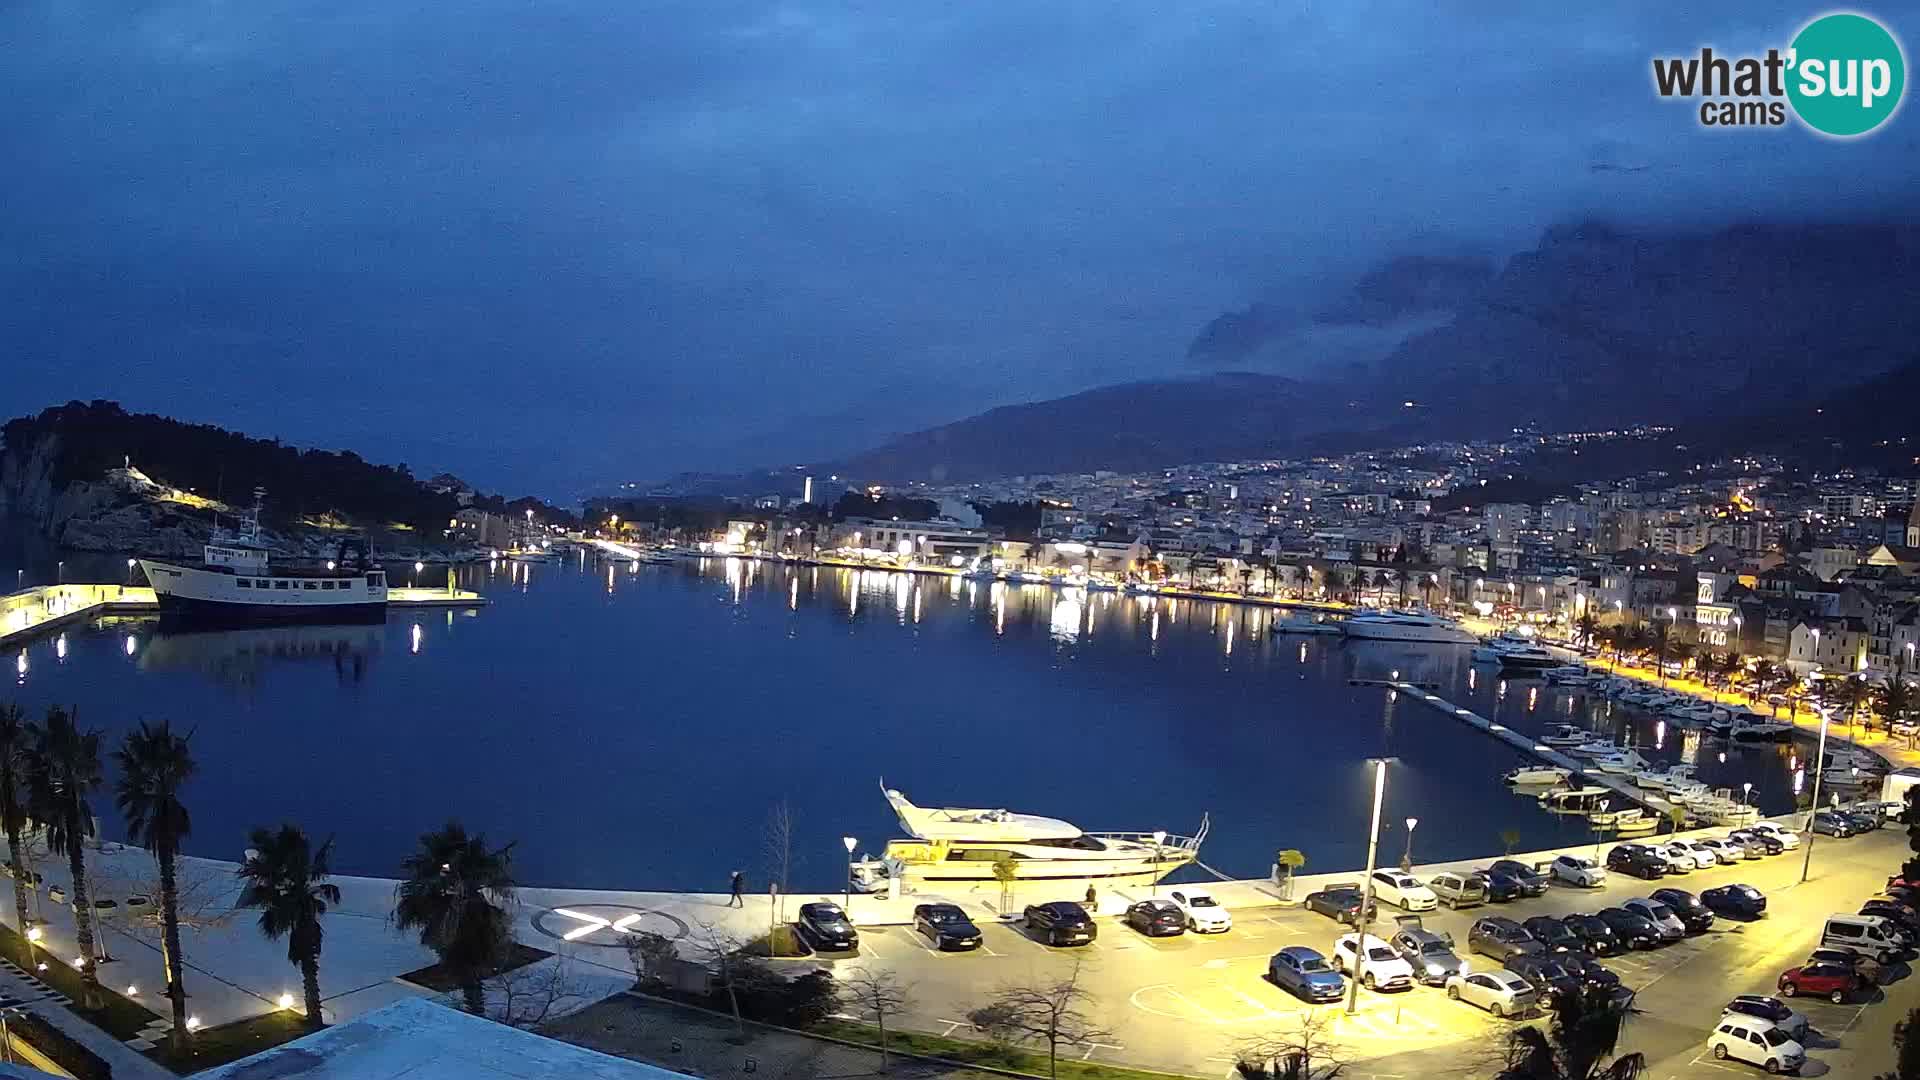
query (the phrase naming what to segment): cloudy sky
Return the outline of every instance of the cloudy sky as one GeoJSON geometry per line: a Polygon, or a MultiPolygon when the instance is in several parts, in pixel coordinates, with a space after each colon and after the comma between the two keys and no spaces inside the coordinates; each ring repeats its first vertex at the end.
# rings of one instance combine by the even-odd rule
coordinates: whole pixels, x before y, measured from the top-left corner
{"type": "Polygon", "coordinates": [[[1181,370],[1190,340],[1213,315],[1254,302],[1327,295],[1379,258],[1402,252],[1511,254],[1571,215],[1689,226],[1745,217],[1875,219],[1895,212],[1920,160],[1911,108],[1869,140],[1829,143],[1797,130],[1703,132],[1688,106],[1652,96],[1648,58],[1715,47],[1757,51],[1785,41],[1816,9],[1772,2],[1578,5],[1403,0],[893,2],[360,0],[152,0],[107,6],[19,0],[1,6],[0,215],[0,404],[8,415],[73,398],[115,397],[132,406],[465,475],[482,486],[565,496],[615,480],[828,454],[989,406],[1181,370]]]}

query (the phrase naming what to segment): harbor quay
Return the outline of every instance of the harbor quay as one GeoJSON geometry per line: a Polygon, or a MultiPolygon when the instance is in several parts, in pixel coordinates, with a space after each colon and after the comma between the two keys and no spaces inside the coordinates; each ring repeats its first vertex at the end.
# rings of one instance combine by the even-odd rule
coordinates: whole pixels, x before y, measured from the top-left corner
{"type": "MultiPolygon", "coordinates": [[[[1016,882],[1004,898],[998,883],[942,884],[891,894],[747,894],[736,907],[728,894],[524,887],[516,890],[512,933],[519,943],[552,955],[523,970],[551,974],[566,990],[557,1017],[629,991],[636,977],[622,939],[632,932],[662,933],[689,959],[700,960],[711,940],[752,941],[814,900],[846,903],[862,938],[854,951],[776,961],[791,970],[826,968],[841,978],[865,967],[888,971],[913,988],[914,1006],[897,1020],[906,1028],[965,1037],[966,1015],[1004,984],[1081,972],[1097,1022],[1113,1035],[1074,1049],[1074,1057],[1196,1075],[1223,1075],[1238,1041],[1294,1028],[1314,1010],[1264,979],[1268,956],[1286,946],[1304,945],[1331,956],[1333,939],[1348,929],[1302,907],[1305,896],[1330,884],[1359,882],[1359,870],[1297,875],[1284,886],[1273,878],[1113,887],[1085,881],[1016,882]],[[1209,891],[1235,918],[1230,932],[1159,939],[1140,936],[1118,919],[1131,904],[1183,888],[1209,891]],[[1025,934],[1018,917],[1026,904],[1084,899],[1092,884],[1101,934],[1082,949],[1055,949],[1025,934]],[[983,948],[973,953],[938,953],[910,926],[916,904],[958,903],[983,930],[983,948]]],[[[1773,972],[1803,956],[1826,913],[1848,911],[1877,890],[1905,855],[1904,834],[1890,828],[1843,841],[1818,836],[1808,883],[1800,884],[1801,852],[1661,882],[1691,890],[1739,881],[1754,884],[1772,898],[1771,918],[1759,924],[1732,923],[1656,952],[1631,954],[1606,961],[1642,998],[1679,999],[1660,1022],[1661,1053],[1693,1056],[1721,1000],[1751,983],[1768,993],[1773,972]]],[[[252,910],[234,910],[236,863],[184,857],[181,873],[191,899],[182,930],[190,1017],[208,1027],[298,1005],[300,981],[281,944],[261,937],[252,910]]],[[[328,911],[320,970],[327,1022],[338,1023],[405,998],[448,998],[401,977],[435,962],[431,952],[391,925],[395,879],[338,876],[342,902],[328,911]]],[[[1405,994],[1362,992],[1352,1015],[1329,1009],[1331,1033],[1362,1076],[1415,1075],[1393,1058],[1421,1051],[1419,1074],[1432,1073],[1434,1061],[1470,1068],[1508,1025],[1429,989],[1405,994]]],[[[164,1015],[161,956],[155,930],[122,916],[100,918],[101,983],[164,1015]]],[[[1596,910],[1655,887],[1617,875],[1600,889],[1553,888],[1543,898],[1476,910],[1424,912],[1425,926],[1451,935],[1464,952],[1468,926],[1479,914],[1527,915],[1596,910]]],[[[29,839],[33,865],[46,879],[32,898],[45,963],[75,964],[77,957],[71,910],[51,897],[50,886],[69,892],[65,862],[29,839]]],[[[107,842],[87,851],[95,897],[121,900],[155,874],[147,852],[107,842]]],[[[1541,864],[1560,854],[1596,855],[1598,843],[1512,854],[1523,863],[1541,864]]],[[[1417,878],[1471,869],[1502,855],[1413,866],[1417,878]]],[[[1915,983],[1904,979],[1878,993],[1905,1001],[1915,983]]],[[[1376,932],[1391,932],[1396,911],[1383,904],[1376,932]]],[[[12,905],[0,903],[0,919],[13,923],[12,905]]],[[[1712,836],[1725,829],[1702,829],[1679,837],[1712,836]]]]}

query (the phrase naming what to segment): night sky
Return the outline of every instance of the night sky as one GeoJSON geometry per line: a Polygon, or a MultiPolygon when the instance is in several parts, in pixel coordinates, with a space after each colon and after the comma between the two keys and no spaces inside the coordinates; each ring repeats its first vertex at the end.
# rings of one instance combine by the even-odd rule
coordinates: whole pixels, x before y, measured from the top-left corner
{"type": "MultiPolygon", "coordinates": [[[[1743,220],[1878,220],[1903,213],[1920,157],[1911,105],[1876,136],[1844,144],[1792,130],[1703,131],[1687,104],[1654,97],[1650,57],[1783,46],[1818,7],[1770,2],[1604,4],[1256,2],[835,3],[278,0],[93,5],[17,0],[0,7],[0,285],[0,410],[11,416],[71,398],[114,397],[133,407],[462,474],[482,487],[567,496],[618,480],[817,457],[1004,403],[1187,369],[1185,346],[1211,317],[1258,300],[1307,306],[1383,258],[1402,253],[1512,255],[1554,221],[1589,215],[1665,227],[1743,220]]],[[[1920,22],[1873,6],[1910,42],[1920,22]]]]}

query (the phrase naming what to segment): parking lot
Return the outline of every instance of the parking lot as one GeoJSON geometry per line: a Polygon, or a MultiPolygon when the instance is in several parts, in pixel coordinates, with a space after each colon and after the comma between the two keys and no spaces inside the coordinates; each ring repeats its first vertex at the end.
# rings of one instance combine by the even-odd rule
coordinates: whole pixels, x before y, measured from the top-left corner
{"type": "MultiPolygon", "coordinates": [[[[1331,1015],[1329,1029],[1358,1076],[1395,1077],[1480,1069],[1492,1060],[1511,1024],[1424,986],[1400,993],[1360,992],[1357,1014],[1346,1016],[1343,1004],[1310,1006],[1265,978],[1269,956],[1284,946],[1305,945],[1331,956],[1333,939],[1347,928],[1294,906],[1236,910],[1234,928],[1226,934],[1146,939],[1115,918],[1100,919],[1100,937],[1087,948],[1052,948],[978,910],[970,912],[985,932],[981,951],[939,954],[904,926],[865,929],[859,956],[834,960],[837,967],[868,963],[893,970],[913,989],[909,1026],[962,1035],[967,1012],[985,1002],[1000,984],[1058,981],[1079,965],[1081,982],[1095,995],[1091,1015],[1112,1034],[1075,1049],[1075,1056],[1202,1075],[1223,1075],[1232,1068],[1235,1047],[1251,1038],[1297,1031],[1305,1015],[1331,1015]]],[[[1648,1054],[1656,1077],[1717,1077],[1756,1070],[1705,1056],[1705,1037],[1725,1001],[1737,993],[1772,993],[1778,973],[1806,957],[1827,914],[1853,911],[1880,887],[1906,854],[1904,833],[1896,827],[1845,840],[1819,839],[1810,882],[1800,885],[1800,852],[1680,874],[1654,884],[1616,875],[1598,890],[1555,885],[1542,897],[1454,912],[1443,909],[1422,916],[1427,928],[1452,935],[1465,957],[1468,926],[1482,914],[1516,917],[1596,911],[1664,885],[1693,891],[1738,881],[1753,884],[1769,897],[1769,917],[1751,924],[1720,918],[1711,930],[1656,950],[1603,959],[1637,995],[1638,1012],[1627,1024],[1628,1047],[1648,1054]]],[[[1837,1006],[1801,997],[1794,1002],[1817,1029],[1805,1075],[1851,1074],[1889,1052],[1853,1036],[1871,1010],[1904,1008],[1880,999],[1912,995],[1902,966],[1870,1001],[1837,1006]]],[[[1383,904],[1375,932],[1390,933],[1396,910],[1383,904]]],[[[1486,957],[1471,957],[1477,969],[1498,966],[1486,957]]]]}

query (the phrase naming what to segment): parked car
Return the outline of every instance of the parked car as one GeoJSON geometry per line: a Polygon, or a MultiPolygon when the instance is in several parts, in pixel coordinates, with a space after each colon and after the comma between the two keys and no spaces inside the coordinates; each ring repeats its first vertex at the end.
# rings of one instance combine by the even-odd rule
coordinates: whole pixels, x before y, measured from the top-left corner
{"type": "Polygon", "coordinates": [[[1598,956],[1612,956],[1626,951],[1627,945],[1612,929],[1607,923],[1593,915],[1575,914],[1562,917],[1561,921],[1567,928],[1582,939],[1585,951],[1598,956]]]}
{"type": "Polygon", "coordinates": [[[1538,1008],[1538,993],[1523,978],[1508,971],[1497,969],[1491,971],[1452,976],[1446,983],[1446,995],[1453,1000],[1463,1001],[1484,1009],[1496,1017],[1524,1016],[1538,1008]]]}
{"type": "Polygon", "coordinates": [[[1469,929],[1468,946],[1470,952],[1482,954],[1503,962],[1515,954],[1545,952],[1545,947],[1538,941],[1518,922],[1501,916],[1486,916],[1475,921],[1469,929]]]}
{"type": "Polygon", "coordinates": [[[1910,905],[1890,897],[1882,896],[1871,898],[1864,902],[1859,912],[1863,915],[1876,915],[1884,917],[1893,922],[1898,929],[1907,935],[1910,946],[1920,935],[1920,912],[1910,905]]]}
{"type": "Polygon", "coordinates": [[[1662,939],[1659,929],[1645,916],[1621,907],[1608,907],[1595,913],[1596,917],[1606,924],[1628,948],[1651,949],[1660,944],[1662,939]]]}
{"type": "Polygon", "coordinates": [[[1380,991],[1411,990],[1415,982],[1413,967],[1385,941],[1370,934],[1365,935],[1365,962],[1356,964],[1355,952],[1358,935],[1349,933],[1336,938],[1331,962],[1337,972],[1350,975],[1358,966],[1361,984],[1369,990],[1380,991]]]}
{"type": "Polygon", "coordinates": [[[48,899],[55,903],[67,903],[68,895],[64,887],[56,884],[49,887],[47,891],[48,899]]]}
{"type": "Polygon", "coordinates": [[[1668,859],[1670,866],[1685,867],[1678,872],[1685,872],[1695,869],[1702,869],[1717,863],[1717,858],[1709,851],[1704,852],[1696,851],[1688,841],[1675,839],[1654,846],[1668,859]]]}
{"type": "Polygon", "coordinates": [[[1345,993],[1345,979],[1331,968],[1321,953],[1303,946],[1290,946],[1282,949],[1270,958],[1268,976],[1278,986],[1309,1002],[1322,1002],[1339,1000],[1345,993]]]}
{"type": "Polygon", "coordinates": [[[1731,884],[1725,886],[1704,890],[1699,897],[1703,905],[1716,914],[1751,919],[1765,917],[1768,901],[1760,891],[1747,884],[1731,884]]]}
{"type": "MultiPolygon", "coordinates": [[[[1723,837],[1706,837],[1694,842],[1711,848],[1721,863],[1727,865],[1736,863],[1749,856],[1743,845],[1723,837]]],[[[1758,858],[1760,854],[1756,853],[1751,857],[1758,858]]]]}
{"type": "Polygon", "coordinates": [[[1692,893],[1676,888],[1660,888],[1652,891],[1649,897],[1665,905],[1682,923],[1689,934],[1702,932],[1712,927],[1715,915],[1692,893]]]}
{"type": "Polygon", "coordinates": [[[1794,1073],[1805,1063],[1805,1047],[1769,1021],[1752,1017],[1723,1017],[1709,1037],[1707,1045],[1710,1052],[1716,1059],[1732,1059],[1759,1066],[1771,1073],[1794,1073]]]}
{"type": "Polygon", "coordinates": [[[1444,872],[1429,880],[1427,887],[1437,897],[1440,904],[1455,910],[1482,905],[1487,899],[1487,880],[1479,875],[1444,872]]]}
{"type": "Polygon", "coordinates": [[[1618,975],[1603,965],[1591,954],[1576,951],[1561,954],[1557,957],[1578,972],[1587,986],[1610,990],[1621,990],[1621,983],[1618,975]]]}
{"type": "Polygon", "coordinates": [[[1328,886],[1305,897],[1304,906],[1307,910],[1316,912],[1350,926],[1357,926],[1364,922],[1371,923],[1377,915],[1377,904],[1367,902],[1362,887],[1354,883],[1342,883],[1328,886]],[[1361,914],[1362,903],[1368,903],[1364,919],[1361,914]]]}
{"type": "Polygon", "coordinates": [[[1507,877],[1516,882],[1527,896],[1537,897],[1545,894],[1549,885],[1548,877],[1535,869],[1514,859],[1501,859],[1490,864],[1479,872],[1491,875],[1497,874],[1507,877]]]}
{"type": "Polygon", "coordinates": [[[1855,833],[1862,833],[1876,830],[1882,826],[1882,820],[1879,815],[1863,810],[1846,810],[1834,811],[1840,814],[1853,826],[1855,833]]]}
{"type": "Polygon", "coordinates": [[[1746,845],[1750,853],[1756,849],[1763,855],[1771,856],[1783,853],[1786,849],[1785,844],[1774,834],[1748,828],[1736,830],[1728,834],[1729,839],[1746,845]]]}
{"type": "Polygon", "coordinates": [[[966,951],[979,948],[982,943],[982,934],[959,906],[949,903],[918,904],[913,910],[913,929],[924,937],[938,950],[966,951]]]}
{"type": "Polygon", "coordinates": [[[1231,929],[1233,924],[1231,913],[1209,893],[1202,889],[1182,886],[1169,892],[1169,899],[1181,908],[1187,919],[1186,925],[1188,930],[1198,933],[1223,933],[1231,929]]]}
{"type": "Polygon", "coordinates": [[[1667,860],[1647,846],[1635,843],[1623,843],[1613,847],[1606,855],[1605,866],[1607,870],[1621,872],[1647,880],[1663,878],[1667,871],[1667,860]]]}
{"type": "Polygon", "coordinates": [[[1508,873],[1486,869],[1482,869],[1474,872],[1471,876],[1482,882],[1489,902],[1502,903],[1513,901],[1527,895],[1525,887],[1519,879],[1508,873]]]}
{"type": "Polygon", "coordinates": [[[1507,969],[1526,981],[1550,1001],[1580,991],[1584,981],[1576,966],[1565,963],[1560,958],[1562,954],[1521,954],[1510,957],[1506,962],[1507,969]]]}
{"type": "Polygon", "coordinates": [[[1849,965],[1814,963],[1788,969],[1780,975],[1777,984],[1781,994],[1787,997],[1809,994],[1826,997],[1835,1004],[1843,1004],[1851,994],[1863,987],[1864,981],[1855,968],[1849,965]]]}
{"type": "Polygon", "coordinates": [[[1417,980],[1428,985],[1442,986],[1448,977],[1469,970],[1469,965],[1456,954],[1452,938],[1416,926],[1402,928],[1389,939],[1389,944],[1411,967],[1417,980]]]}
{"type": "Polygon", "coordinates": [[[1583,949],[1586,945],[1584,939],[1568,927],[1559,917],[1540,915],[1526,918],[1521,925],[1548,951],[1566,951],[1583,949]]]}
{"type": "Polygon", "coordinates": [[[1659,900],[1648,897],[1625,900],[1620,906],[1628,911],[1645,916],[1659,932],[1662,943],[1672,943],[1680,940],[1687,935],[1687,926],[1679,916],[1659,900]]]}
{"type": "Polygon", "coordinates": [[[1776,998],[1764,995],[1737,995],[1723,1009],[1723,1018],[1736,1015],[1761,1018],[1772,1022],[1797,1041],[1804,1042],[1809,1025],[1807,1018],[1776,998]]]}
{"type": "Polygon", "coordinates": [[[813,902],[800,905],[796,926],[799,931],[815,948],[834,950],[851,950],[857,948],[859,936],[844,911],[836,904],[825,902],[813,902]]]}
{"type": "Polygon", "coordinates": [[[1549,866],[1549,872],[1555,880],[1583,887],[1599,887],[1607,881],[1607,871],[1591,859],[1581,856],[1562,854],[1553,859],[1549,866]]]}
{"type": "Polygon", "coordinates": [[[1796,849],[1801,842],[1798,833],[1774,822],[1768,821],[1761,821],[1747,827],[1748,831],[1765,834],[1771,836],[1782,844],[1786,850],[1796,849]]]}
{"type": "Polygon", "coordinates": [[[1131,904],[1126,911],[1124,920],[1128,926],[1149,937],[1175,936],[1185,933],[1186,928],[1186,913],[1171,900],[1151,899],[1131,904]]]}
{"type": "Polygon", "coordinates": [[[1838,814],[1828,811],[1814,813],[1812,821],[1812,831],[1818,834],[1844,838],[1851,837],[1858,831],[1850,821],[1838,814]]]}
{"type": "Polygon", "coordinates": [[[1684,845],[1694,853],[1697,865],[1703,869],[1721,864],[1724,860],[1720,856],[1718,848],[1699,839],[1675,841],[1684,845]]]}
{"type": "Polygon", "coordinates": [[[1875,960],[1846,949],[1826,947],[1817,947],[1810,951],[1804,964],[1827,963],[1852,967],[1868,985],[1877,985],[1885,968],[1875,960]]]}
{"type": "Polygon", "coordinates": [[[1028,932],[1055,946],[1088,944],[1097,938],[1097,927],[1082,905],[1069,901],[1056,901],[1025,907],[1024,922],[1028,932]]]}
{"type": "Polygon", "coordinates": [[[1379,870],[1372,875],[1374,896],[1382,902],[1392,904],[1410,912],[1431,911],[1438,907],[1438,898],[1430,889],[1411,874],[1397,870],[1379,870]]]}
{"type": "Polygon", "coordinates": [[[1883,917],[1871,915],[1833,915],[1826,920],[1819,943],[1820,947],[1841,948],[1867,956],[1884,965],[1891,964],[1905,953],[1907,945],[1904,937],[1898,934],[1891,922],[1883,917]]]}

